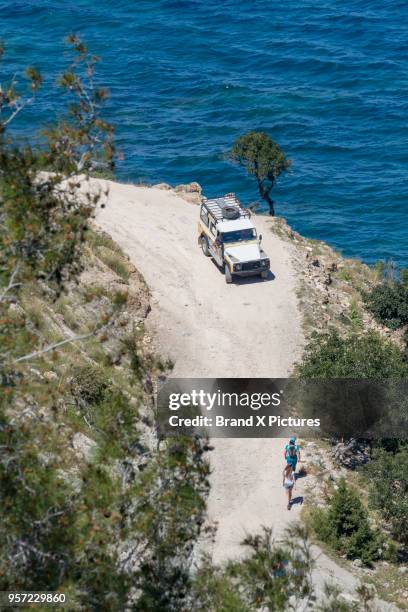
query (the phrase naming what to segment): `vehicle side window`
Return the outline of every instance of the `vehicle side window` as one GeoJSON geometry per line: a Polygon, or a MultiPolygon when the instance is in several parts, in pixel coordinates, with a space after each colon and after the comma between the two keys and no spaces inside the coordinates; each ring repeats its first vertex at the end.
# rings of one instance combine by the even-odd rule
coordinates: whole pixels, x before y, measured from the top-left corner
{"type": "Polygon", "coordinates": [[[205,224],[208,228],[209,221],[208,214],[205,208],[203,207],[201,207],[201,210],[200,215],[201,219],[205,224]]]}
{"type": "Polygon", "coordinates": [[[217,232],[216,233],[216,229],[213,223],[211,223],[210,226],[210,230],[213,235],[216,236],[217,232]]]}

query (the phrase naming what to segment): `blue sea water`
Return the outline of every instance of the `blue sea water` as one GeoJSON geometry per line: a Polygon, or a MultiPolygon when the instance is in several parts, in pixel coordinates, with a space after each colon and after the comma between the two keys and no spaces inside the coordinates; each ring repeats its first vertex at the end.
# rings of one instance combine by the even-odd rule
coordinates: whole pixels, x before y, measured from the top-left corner
{"type": "MultiPolygon", "coordinates": [[[[408,265],[408,125],[408,32],[406,3],[400,0],[233,0],[76,0],[53,0],[10,1],[0,0],[0,37],[7,42],[6,60],[1,67],[1,79],[31,63],[40,69],[51,86],[65,63],[63,37],[70,32],[79,33],[103,60],[99,67],[99,77],[112,91],[107,114],[117,129],[117,142],[125,157],[116,168],[120,180],[177,183],[196,180],[210,197],[235,190],[245,204],[257,199],[254,182],[223,157],[236,137],[249,130],[261,129],[270,133],[293,160],[292,172],[281,180],[275,191],[277,210],[297,230],[310,237],[326,240],[349,256],[360,257],[368,263],[391,258],[399,265],[408,265]]],[[[61,97],[49,89],[15,126],[23,132],[35,130],[43,119],[49,120],[62,104],[61,97]]]]}

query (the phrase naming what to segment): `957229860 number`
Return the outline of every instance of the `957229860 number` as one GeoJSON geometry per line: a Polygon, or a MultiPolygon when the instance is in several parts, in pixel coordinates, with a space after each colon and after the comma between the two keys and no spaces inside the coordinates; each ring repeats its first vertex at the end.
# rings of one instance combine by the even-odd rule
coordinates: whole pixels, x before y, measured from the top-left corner
{"type": "Polygon", "coordinates": [[[39,592],[35,591],[20,591],[16,592],[8,591],[0,591],[0,609],[27,606],[33,607],[37,604],[42,606],[46,605],[51,606],[56,606],[68,603],[66,594],[62,592],[53,592],[43,591],[39,592]]]}

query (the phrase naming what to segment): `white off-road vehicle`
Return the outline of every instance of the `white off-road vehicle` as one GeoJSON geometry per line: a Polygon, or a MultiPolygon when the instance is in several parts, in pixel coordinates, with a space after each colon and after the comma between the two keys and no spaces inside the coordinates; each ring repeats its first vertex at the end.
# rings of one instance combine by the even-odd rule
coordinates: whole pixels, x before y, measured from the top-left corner
{"type": "Polygon", "coordinates": [[[213,258],[220,268],[224,270],[226,283],[231,283],[234,276],[248,276],[259,275],[263,278],[267,278],[269,273],[270,261],[261,246],[262,235],[258,237],[257,232],[251,220],[251,214],[249,210],[242,208],[239,201],[235,195],[231,193],[219,198],[211,199],[204,198],[201,207],[198,228],[199,236],[198,241],[205,255],[213,258]]]}

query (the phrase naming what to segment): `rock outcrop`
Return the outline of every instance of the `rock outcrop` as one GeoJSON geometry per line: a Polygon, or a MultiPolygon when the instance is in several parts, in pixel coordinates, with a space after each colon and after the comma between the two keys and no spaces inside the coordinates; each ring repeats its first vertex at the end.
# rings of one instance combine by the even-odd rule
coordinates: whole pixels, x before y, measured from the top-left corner
{"type": "Polygon", "coordinates": [[[283,218],[274,217],[273,222],[273,231],[292,245],[292,255],[298,274],[298,297],[303,316],[304,329],[306,337],[314,331],[325,331],[330,327],[345,331],[353,329],[364,333],[372,329],[386,337],[390,337],[402,348],[401,334],[392,331],[376,322],[371,314],[366,310],[361,295],[379,282],[377,271],[356,259],[347,259],[324,242],[305,238],[293,230],[283,218]]]}
{"type": "Polygon", "coordinates": [[[187,184],[181,184],[173,188],[169,184],[165,183],[161,183],[154,185],[154,188],[160,189],[168,191],[172,191],[180,197],[191,204],[200,205],[202,201],[202,189],[198,182],[192,182],[187,184]]]}
{"type": "Polygon", "coordinates": [[[352,438],[345,443],[337,443],[332,450],[332,455],[335,461],[339,464],[350,469],[355,469],[367,463],[370,458],[370,447],[364,442],[356,440],[352,438]]]}

